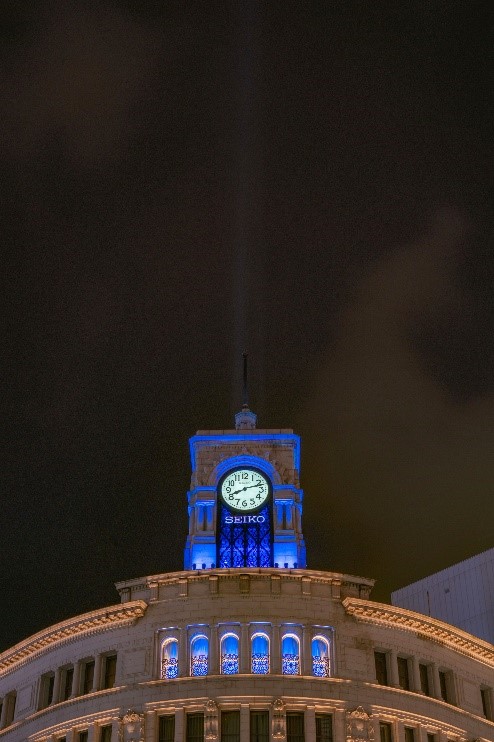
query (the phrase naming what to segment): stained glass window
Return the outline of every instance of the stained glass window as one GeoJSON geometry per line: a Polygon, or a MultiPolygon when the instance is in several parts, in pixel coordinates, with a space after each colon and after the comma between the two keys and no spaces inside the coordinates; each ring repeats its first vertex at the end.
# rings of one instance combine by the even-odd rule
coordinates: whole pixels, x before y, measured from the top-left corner
{"type": "Polygon", "coordinates": [[[219,502],[219,516],[218,555],[217,562],[219,567],[223,568],[256,567],[272,567],[272,534],[270,505],[266,506],[250,517],[255,517],[255,522],[230,523],[226,521],[235,515],[219,502]]]}
{"type": "Polygon", "coordinates": [[[237,636],[232,634],[224,636],[221,642],[221,672],[224,674],[237,674],[239,671],[239,640],[237,636]]]}
{"type": "Polygon", "coordinates": [[[300,663],[299,646],[299,642],[296,636],[292,635],[285,635],[282,640],[282,674],[293,675],[299,674],[300,663]]]}
{"type": "Polygon", "coordinates": [[[178,641],[174,639],[165,642],[163,649],[161,675],[162,679],[172,679],[178,677],[178,641]]]}
{"type": "Polygon", "coordinates": [[[329,677],[330,673],[329,648],[329,644],[327,640],[322,637],[315,637],[312,642],[312,672],[314,676],[321,677],[329,677]]]}
{"type": "Polygon", "coordinates": [[[208,674],[208,639],[204,636],[198,636],[193,639],[191,646],[191,676],[204,676],[208,674]]]}
{"type": "Polygon", "coordinates": [[[254,674],[269,674],[269,638],[264,634],[257,634],[252,637],[251,646],[251,672],[254,674]]]}

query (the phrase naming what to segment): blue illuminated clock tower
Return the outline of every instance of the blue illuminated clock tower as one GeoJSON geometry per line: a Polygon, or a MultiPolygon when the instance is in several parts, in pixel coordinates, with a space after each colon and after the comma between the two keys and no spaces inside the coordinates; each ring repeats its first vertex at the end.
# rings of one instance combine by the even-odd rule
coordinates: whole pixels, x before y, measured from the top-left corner
{"type": "Polygon", "coordinates": [[[299,484],[300,460],[300,438],[290,429],[257,429],[255,414],[244,404],[241,411],[235,415],[235,428],[231,430],[199,431],[189,440],[192,472],[190,489],[188,493],[189,530],[186,542],[184,567],[188,570],[253,567],[306,568],[306,554],[301,524],[303,493],[299,484]]]}

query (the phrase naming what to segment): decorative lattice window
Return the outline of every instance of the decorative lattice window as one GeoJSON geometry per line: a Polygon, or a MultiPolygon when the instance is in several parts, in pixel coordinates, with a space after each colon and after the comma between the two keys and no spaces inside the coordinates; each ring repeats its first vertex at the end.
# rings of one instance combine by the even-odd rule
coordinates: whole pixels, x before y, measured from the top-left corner
{"type": "Polygon", "coordinates": [[[204,676],[208,674],[208,665],[209,643],[206,636],[201,635],[194,638],[191,643],[191,670],[190,674],[193,676],[204,676]]]}
{"type": "Polygon", "coordinates": [[[162,679],[173,679],[178,677],[178,641],[175,639],[170,639],[165,642],[163,646],[161,672],[162,679]]]}
{"type": "Polygon", "coordinates": [[[299,640],[295,635],[287,634],[282,638],[282,673],[289,675],[297,675],[300,671],[300,661],[299,640]]]}
{"type": "Polygon", "coordinates": [[[256,634],[252,637],[251,644],[251,672],[254,674],[269,674],[269,638],[264,634],[256,634]]]}
{"type": "Polygon", "coordinates": [[[329,644],[328,640],[321,636],[317,636],[312,641],[312,674],[317,677],[330,677],[330,665],[329,644]]]}
{"type": "Polygon", "coordinates": [[[221,670],[222,674],[238,674],[239,670],[239,640],[237,636],[233,634],[228,634],[222,638],[221,645],[221,670]]]}
{"type": "Polygon", "coordinates": [[[219,503],[219,531],[217,547],[217,563],[220,568],[259,567],[272,567],[272,546],[271,507],[267,506],[256,512],[254,516],[242,516],[242,522],[235,522],[235,515],[219,503]]]}

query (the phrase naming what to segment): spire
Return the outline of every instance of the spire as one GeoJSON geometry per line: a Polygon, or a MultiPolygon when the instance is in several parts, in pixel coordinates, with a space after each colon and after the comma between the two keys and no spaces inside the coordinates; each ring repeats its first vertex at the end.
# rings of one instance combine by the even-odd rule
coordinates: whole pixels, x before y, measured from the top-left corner
{"type": "Polygon", "coordinates": [[[251,429],[255,429],[256,427],[257,416],[249,409],[248,402],[247,363],[247,353],[243,352],[243,382],[242,405],[242,410],[235,415],[235,428],[238,430],[251,429]]]}

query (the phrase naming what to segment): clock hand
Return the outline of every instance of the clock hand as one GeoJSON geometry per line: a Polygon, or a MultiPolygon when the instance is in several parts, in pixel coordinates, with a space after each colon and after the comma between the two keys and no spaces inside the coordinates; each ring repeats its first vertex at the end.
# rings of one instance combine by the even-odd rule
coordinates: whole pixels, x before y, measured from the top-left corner
{"type": "Polygon", "coordinates": [[[252,485],[241,488],[237,490],[232,493],[230,493],[234,495],[253,487],[257,487],[262,485],[256,484],[254,484],[252,485]]]}

